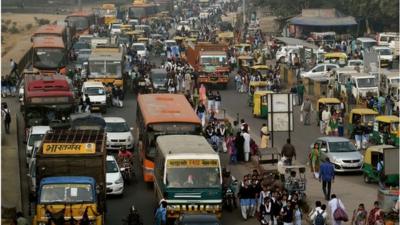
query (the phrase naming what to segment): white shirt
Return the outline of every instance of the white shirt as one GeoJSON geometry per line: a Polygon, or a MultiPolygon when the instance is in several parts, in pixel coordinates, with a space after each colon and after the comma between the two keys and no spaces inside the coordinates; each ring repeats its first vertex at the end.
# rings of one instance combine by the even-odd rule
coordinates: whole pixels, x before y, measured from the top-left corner
{"type": "Polygon", "coordinates": [[[244,152],[249,153],[250,151],[250,143],[251,139],[250,134],[249,134],[245,132],[243,132],[242,135],[244,139],[244,152]]]}
{"type": "Polygon", "coordinates": [[[329,111],[328,110],[324,110],[322,113],[322,120],[326,122],[328,122],[330,119],[331,115],[329,111]]]}
{"type": "Polygon", "coordinates": [[[323,211],[320,207],[315,207],[317,208],[313,209],[309,215],[310,220],[312,223],[313,225],[314,223],[314,221],[316,217],[319,214],[317,213],[322,213],[323,218],[326,220],[327,216],[326,210],[323,211]]]}
{"type": "Polygon", "coordinates": [[[345,211],[346,211],[344,206],[341,200],[337,198],[335,198],[331,199],[328,203],[328,208],[329,206],[332,222],[333,225],[338,224],[340,224],[340,222],[339,220],[337,224],[336,221],[332,218],[334,218],[333,215],[339,204],[341,208],[345,211]]]}

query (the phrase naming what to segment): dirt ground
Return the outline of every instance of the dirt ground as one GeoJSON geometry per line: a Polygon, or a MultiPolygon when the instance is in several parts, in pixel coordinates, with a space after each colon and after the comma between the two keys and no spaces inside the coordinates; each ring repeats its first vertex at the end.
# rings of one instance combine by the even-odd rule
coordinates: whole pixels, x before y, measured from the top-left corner
{"type": "Polygon", "coordinates": [[[2,21],[2,26],[4,21],[10,20],[12,22],[7,26],[9,30],[15,22],[15,26],[20,32],[13,34],[9,32],[4,32],[2,29],[2,44],[1,48],[2,54],[1,52],[2,57],[6,55],[10,50],[18,44],[27,40],[30,41],[30,36],[38,26],[38,25],[34,18],[43,19],[48,19],[51,23],[58,20],[63,20],[65,17],[65,15],[37,14],[22,14],[6,13],[2,13],[1,17],[2,21]],[[29,30],[27,27],[28,24],[31,24],[32,26],[29,30]]]}

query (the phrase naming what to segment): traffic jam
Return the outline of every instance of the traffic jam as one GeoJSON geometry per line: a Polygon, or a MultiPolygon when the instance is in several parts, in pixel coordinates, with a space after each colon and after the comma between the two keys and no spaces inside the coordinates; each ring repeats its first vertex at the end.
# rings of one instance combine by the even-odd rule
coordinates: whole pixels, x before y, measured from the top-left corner
{"type": "MultiPolygon", "coordinates": [[[[352,224],[392,224],[399,219],[399,103],[400,99],[399,54],[399,33],[385,32],[363,37],[346,36],[341,29],[326,32],[323,28],[301,30],[297,24],[288,25],[285,36],[265,34],[255,13],[241,19],[242,1],[202,0],[183,1],[161,0],[155,1],[137,0],[132,3],[119,5],[112,3],[102,4],[89,10],[75,11],[66,16],[64,21],[40,26],[32,33],[29,54],[31,60],[22,71],[15,71],[5,79],[17,78],[17,89],[12,91],[2,77],[2,98],[17,96],[22,120],[29,198],[29,224],[124,224],[131,225],[150,224],[203,225],[251,223],[264,225],[339,224],[351,220],[352,224]],[[358,199],[367,204],[377,200],[378,213],[357,214],[345,208],[340,198],[330,189],[336,175],[348,173],[368,184],[375,183],[376,199],[358,199]],[[305,160],[299,160],[300,148],[290,137],[291,123],[298,123],[304,131],[315,130],[318,134],[303,153],[305,160]],[[237,99],[245,99],[244,107],[257,126],[252,126],[233,111],[226,110],[228,90],[237,99]],[[309,179],[319,180],[323,185],[318,203],[307,198],[309,179]],[[124,201],[124,220],[114,221],[109,218],[110,202],[124,201]],[[143,208],[143,202],[130,199],[128,192],[152,192],[151,207],[143,208]],[[282,148],[276,149],[273,132],[289,131],[289,136],[282,148]],[[295,108],[297,115],[281,116],[277,110],[279,98],[287,108],[295,108]],[[233,212],[241,216],[229,221],[233,212]],[[141,211],[151,212],[142,216],[141,211]]],[[[2,102],[3,131],[10,132],[11,114],[6,102],[2,102]]]]}

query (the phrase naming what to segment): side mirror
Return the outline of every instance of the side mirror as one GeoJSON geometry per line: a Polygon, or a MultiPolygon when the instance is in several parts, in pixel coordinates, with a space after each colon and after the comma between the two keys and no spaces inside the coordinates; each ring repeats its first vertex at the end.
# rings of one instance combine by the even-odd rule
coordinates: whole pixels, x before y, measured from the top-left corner
{"type": "Polygon", "coordinates": [[[323,152],[327,152],[327,149],[325,148],[321,148],[322,153],[323,152]]]}

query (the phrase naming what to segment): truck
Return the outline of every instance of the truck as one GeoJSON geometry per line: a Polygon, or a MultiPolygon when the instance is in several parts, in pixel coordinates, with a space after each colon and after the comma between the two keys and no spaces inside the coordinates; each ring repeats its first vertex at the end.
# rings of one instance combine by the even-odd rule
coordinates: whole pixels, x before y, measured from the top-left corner
{"type": "Polygon", "coordinates": [[[58,224],[70,223],[74,221],[89,221],[88,224],[94,224],[101,225],[105,223],[104,219],[106,208],[106,136],[104,129],[83,130],[77,129],[72,129],[68,130],[53,130],[46,133],[36,155],[36,163],[35,167],[36,173],[35,186],[35,191],[31,196],[34,203],[34,212],[32,224],[37,225],[47,224],[51,223],[58,224]]]}
{"type": "Polygon", "coordinates": [[[198,74],[198,83],[212,85],[218,85],[226,88],[229,81],[230,68],[228,64],[227,56],[227,52],[228,46],[222,43],[217,44],[206,42],[200,42],[196,44],[190,43],[189,42],[186,52],[187,61],[194,69],[198,74]]]}
{"type": "Polygon", "coordinates": [[[25,74],[24,79],[23,104],[21,104],[21,110],[24,117],[25,127],[28,128],[35,125],[48,125],[52,127],[63,127],[69,125],[69,115],[75,111],[75,96],[71,81],[66,76],[60,75],[25,74]]]}

